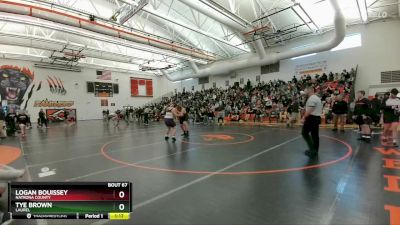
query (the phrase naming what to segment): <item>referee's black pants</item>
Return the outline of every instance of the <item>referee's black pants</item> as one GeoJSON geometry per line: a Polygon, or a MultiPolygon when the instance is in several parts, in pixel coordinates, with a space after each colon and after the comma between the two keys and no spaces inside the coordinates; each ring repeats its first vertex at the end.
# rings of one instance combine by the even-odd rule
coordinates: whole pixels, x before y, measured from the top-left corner
{"type": "Polygon", "coordinates": [[[321,122],[321,116],[316,116],[310,115],[305,119],[304,124],[302,130],[302,135],[307,144],[310,151],[314,152],[318,152],[319,148],[319,126],[321,122]]]}

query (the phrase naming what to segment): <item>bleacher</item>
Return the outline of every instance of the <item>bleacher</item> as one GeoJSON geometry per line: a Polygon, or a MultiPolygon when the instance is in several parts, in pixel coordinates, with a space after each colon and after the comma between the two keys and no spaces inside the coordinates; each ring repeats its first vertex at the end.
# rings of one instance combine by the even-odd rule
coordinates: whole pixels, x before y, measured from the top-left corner
{"type": "MultiPolygon", "coordinates": [[[[305,99],[301,92],[305,87],[310,85],[314,86],[318,94],[329,111],[331,99],[340,94],[344,95],[345,101],[350,102],[354,97],[354,87],[356,74],[357,70],[352,68],[348,71],[344,70],[340,72],[318,75],[307,75],[300,77],[294,77],[289,81],[275,80],[267,82],[263,81],[253,85],[250,81],[241,86],[233,86],[226,89],[218,88],[212,88],[199,91],[177,93],[156,103],[149,104],[149,108],[161,112],[169,103],[173,102],[189,109],[189,116],[193,123],[205,123],[216,122],[218,118],[223,117],[225,124],[258,125],[267,125],[285,123],[288,115],[287,110],[288,105],[293,101],[298,101],[300,108],[297,123],[299,123],[305,99]]],[[[329,123],[329,114],[323,114],[323,125],[329,123]]]]}

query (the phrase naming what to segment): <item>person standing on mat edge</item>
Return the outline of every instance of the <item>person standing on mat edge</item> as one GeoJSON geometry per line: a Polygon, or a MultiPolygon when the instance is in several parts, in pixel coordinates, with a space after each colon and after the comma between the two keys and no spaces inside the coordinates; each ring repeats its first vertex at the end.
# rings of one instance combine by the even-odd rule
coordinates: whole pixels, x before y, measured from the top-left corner
{"type": "Polygon", "coordinates": [[[399,92],[396,88],[394,88],[390,91],[390,95],[383,103],[382,109],[383,113],[383,117],[384,129],[382,135],[382,144],[386,146],[397,147],[397,133],[398,133],[397,129],[399,121],[399,115],[400,99],[396,97],[399,92]]]}
{"type": "Polygon", "coordinates": [[[21,111],[17,116],[17,122],[20,128],[21,132],[21,136],[24,137],[26,136],[26,130],[27,124],[29,120],[29,118],[24,111],[21,111]]]}
{"type": "Polygon", "coordinates": [[[346,115],[348,111],[348,107],[347,102],[343,100],[343,95],[338,95],[333,105],[332,110],[334,116],[333,118],[334,122],[334,126],[333,131],[337,131],[338,129],[338,124],[339,122],[341,132],[345,132],[344,127],[346,120],[346,115]]]}
{"type": "Polygon", "coordinates": [[[38,127],[42,127],[44,124],[47,129],[48,127],[46,116],[43,110],[44,109],[40,109],[38,116],[39,115],[38,123],[39,121],[38,126],[38,127]]]}
{"type": "Polygon", "coordinates": [[[0,103],[0,138],[2,139],[6,138],[6,135],[4,131],[5,123],[5,117],[6,117],[2,107],[0,103]]]}
{"type": "Polygon", "coordinates": [[[175,121],[174,121],[177,116],[177,111],[173,103],[171,103],[165,110],[164,122],[168,129],[166,134],[165,136],[165,140],[168,141],[170,136],[172,136],[172,142],[175,142],[176,140],[176,136],[175,138],[176,132],[176,125],[175,121]]]}
{"type": "Polygon", "coordinates": [[[309,149],[305,151],[305,155],[311,158],[314,158],[318,156],[319,146],[319,126],[321,122],[322,107],[322,103],[319,97],[315,93],[314,87],[307,87],[304,92],[308,97],[306,104],[306,110],[304,115],[302,119],[303,122],[302,135],[307,144],[309,149]]]}
{"type": "Polygon", "coordinates": [[[366,98],[365,97],[365,91],[361,90],[356,93],[356,101],[354,111],[353,119],[355,123],[359,125],[359,129],[361,132],[361,137],[357,140],[361,140],[370,143],[371,139],[371,131],[370,124],[372,123],[371,112],[371,108],[370,101],[366,98]]]}
{"type": "Polygon", "coordinates": [[[146,125],[149,125],[149,118],[150,110],[149,106],[145,106],[145,108],[143,112],[144,124],[144,125],[148,126],[146,125]]]}

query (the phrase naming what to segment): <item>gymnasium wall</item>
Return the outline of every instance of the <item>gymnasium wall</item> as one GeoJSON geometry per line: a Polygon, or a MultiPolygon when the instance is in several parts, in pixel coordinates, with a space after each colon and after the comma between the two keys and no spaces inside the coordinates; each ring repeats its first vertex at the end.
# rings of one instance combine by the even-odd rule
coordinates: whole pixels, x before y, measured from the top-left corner
{"type": "MultiPolygon", "coordinates": [[[[344,50],[323,52],[313,56],[291,60],[282,60],[280,63],[280,71],[276,73],[265,74],[261,74],[261,67],[256,67],[250,68],[227,75],[223,76],[210,77],[208,84],[205,84],[205,88],[210,88],[215,81],[218,87],[224,87],[227,79],[232,85],[235,81],[239,82],[240,78],[244,78],[245,84],[248,78],[254,83],[257,75],[261,75],[261,79],[267,81],[277,79],[288,80],[292,78],[295,73],[296,66],[312,63],[326,61],[327,71],[340,72],[344,69],[349,69],[358,65],[358,74],[356,84],[356,89],[361,89],[368,90],[369,85],[375,85],[380,84],[380,72],[385,71],[400,70],[400,20],[392,20],[385,22],[376,22],[365,25],[357,25],[348,27],[347,31],[347,35],[361,33],[362,45],[363,46],[344,50]]],[[[313,37],[309,37],[289,42],[283,47],[267,49],[268,52],[279,52],[296,47],[328,40],[332,36],[332,32],[328,32],[323,35],[313,37]]],[[[193,85],[196,90],[201,90],[202,86],[197,84],[197,79],[173,83],[163,79],[161,86],[169,86],[171,90],[177,89],[178,91],[183,89],[190,90],[193,85]]]]}
{"type": "Polygon", "coordinates": [[[40,108],[47,109],[72,108],[77,110],[77,120],[101,119],[103,109],[108,109],[112,112],[125,106],[140,106],[163,94],[158,87],[159,78],[152,76],[112,72],[111,80],[102,80],[96,79],[96,69],[82,68],[82,72],[74,72],[39,68],[35,68],[33,62],[17,60],[12,60],[0,59],[0,67],[14,66],[13,75],[9,74],[0,69],[0,78],[1,82],[0,91],[2,100],[6,99],[7,90],[13,100],[17,94],[17,100],[8,102],[24,109],[26,103],[26,108],[32,117],[33,121],[36,121],[38,112],[40,108]],[[153,79],[153,97],[131,97],[131,92],[130,77],[153,79]],[[87,81],[96,82],[119,83],[119,94],[113,94],[113,97],[95,97],[95,93],[87,93],[87,81]],[[51,78],[54,82],[63,85],[66,92],[53,89],[51,91],[47,80],[51,78]],[[34,104],[47,99],[53,106],[46,107],[46,101],[41,104],[34,104]],[[14,82],[10,82],[3,76],[5,76],[17,78],[14,82]],[[108,106],[101,106],[101,100],[107,100],[108,106]],[[5,87],[17,87],[20,89],[10,89],[5,87]],[[111,106],[112,102],[116,106],[111,106]],[[32,94],[28,93],[32,90],[32,94]],[[13,93],[15,91],[20,93],[13,93]]]}

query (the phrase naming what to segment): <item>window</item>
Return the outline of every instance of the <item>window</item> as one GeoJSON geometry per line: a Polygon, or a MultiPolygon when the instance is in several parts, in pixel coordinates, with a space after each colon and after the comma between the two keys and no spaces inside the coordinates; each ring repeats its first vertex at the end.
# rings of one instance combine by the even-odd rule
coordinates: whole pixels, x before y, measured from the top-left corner
{"type": "Polygon", "coordinates": [[[389,71],[381,72],[381,83],[395,83],[400,82],[400,70],[396,71],[389,71]]]}
{"type": "MultiPolygon", "coordinates": [[[[336,51],[341,50],[358,47],[362,46],[361,34],[360,33],[356,33],[356,34],[347,35],[344,39],[339,45],[329,51],[336,51]]],[[[310,53],[312,54],[308,54],[296,57],[291,58],[291,60],[300,59],[298,58],[303,58],[315,55],[318,53],[310,53]]],[[[309,44],[292,48],[292,50],[301,49],[308,47],[310,47],[315,43],[310,43],[312,44],[309,44]]]]}
{"type": "Polygon", "coordinates": [[[341,50],[358,47],[362,46],[361,34],[357,33],[358,34],[353,34],[346,36],[342,42],[336,47],[330,50],[332,51],[336,51],[341,50]]]}
{"type": "Polygon", "coordinates": [[[209,77],[200,77],[202,78],[198,78],[198,84],[205,84],[209,83],[209,77]]]}
{"type": "Polygon", "coordinates": [[[261,74],[266,74],[270,73],[279,72],[280,66],[280,62],[278,61],[277,63],[273,64],[272,64],[261,66],[261,74]]]}

